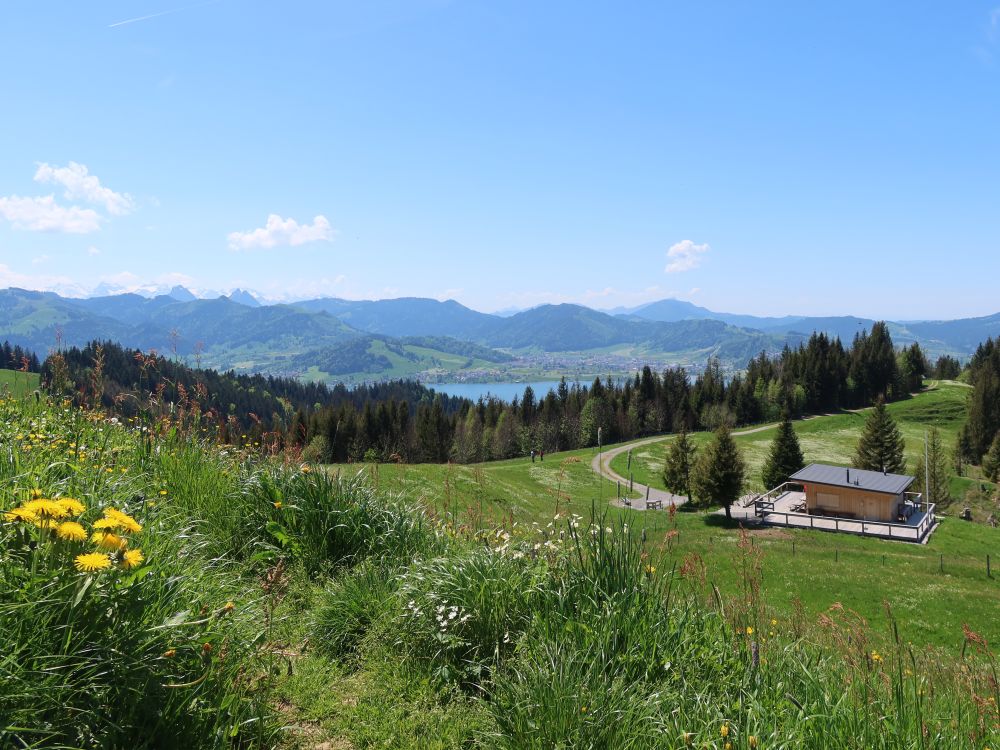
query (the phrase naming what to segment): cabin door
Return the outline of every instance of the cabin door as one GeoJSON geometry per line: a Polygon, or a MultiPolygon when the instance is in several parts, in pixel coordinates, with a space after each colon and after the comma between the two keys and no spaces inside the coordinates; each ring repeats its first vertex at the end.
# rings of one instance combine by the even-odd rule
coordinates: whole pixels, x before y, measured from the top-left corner
{"type": "Polygon", "coordinates": [[[877,500],[869,499],[865,499],[865,512],[864,516],[866,520],[874,521],[878,520],[882,520],[881,505],[877,500]]]}

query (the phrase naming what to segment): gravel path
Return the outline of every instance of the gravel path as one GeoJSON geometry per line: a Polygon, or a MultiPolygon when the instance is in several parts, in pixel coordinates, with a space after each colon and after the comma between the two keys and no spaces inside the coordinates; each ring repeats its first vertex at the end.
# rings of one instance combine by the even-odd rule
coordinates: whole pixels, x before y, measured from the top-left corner
{"type": "MultiPolygon", "coordinates": [[[[619,475],[611,467],[612,460],[621,453],[656,442],[664,442],[669,439],[659,436],[632,442],[598,453],[591,462],[592,471],[613,482],[620,482],[623,487],[628,487],[628,479],[619,475]]],[[[633,510],[646,510],[646,498],[651,502],[661,502],[664,509],[668,509],[671,504],[679,506],[689,501],[686,496],[676,495],[667,491],[633,482],[633,489],[644,497],[631,501],[633,510]]],[[[733,432],[734,436],[752,434],[774,428],[777,424],[770,424],[733,432]]],[[[742,509],[735,503],[732,510],[734,519],[742,509]]],[[[625,503],[616,499],[611,501],[613,505],[624,507],[625,503]]]]}

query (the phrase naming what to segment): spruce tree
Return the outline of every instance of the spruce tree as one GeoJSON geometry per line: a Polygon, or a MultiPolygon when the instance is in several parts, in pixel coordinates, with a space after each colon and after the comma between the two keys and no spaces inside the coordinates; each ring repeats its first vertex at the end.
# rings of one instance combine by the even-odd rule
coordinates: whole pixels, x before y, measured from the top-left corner
{"type": "Polygon", "coordinates": [[[687,434],[686,430],[682,430],[679,436],[668,446],[663,477],[666,488],[673,493],[679,495],[690,496],[691,489],[690,485],[691,473],[695,459],[696,449],[687,434]]]}
{"type": "Polygon", "coordinates": [[[770,451],[762,469],[762,478],[765,489],[771,489],[787,481],[790,476],[804,467],[804,458],[795,432],[791,422],[786,414],[771,445],[770,451]]]}
{"type": "Polygon", "coordinates": [[[992,441],[989,451],[985,454],[982,460],[982,466],[984,475],[991,481],[996,482],[1000,479],[1000,432],[998,432],[992,441]]]}
{"type": "Polygon", "coordinates": [[[925,500],[944,506],[950,503],[948,465],[947,456],[937,428],[932,427],[929,431],[927,437],[926,455],[927,459],[926,464],[923,451],[919,456],[916,465],[915,472],[916,480],[913,486],[914,491],[922,492],[925,500]]]}
{"type": "Polygon", "coordinates": [[[740,451],[727,426],[722,425],[716,431],[713,439],[697,460],[691,477],[692,489],[699,499],[722,505],[725,509],[727,519],[731,519],[731,506],[739,497],[743,488],[746,472],[746,466],[740,451]]]}
{"type": "Polygon", "coordinates": [[[880,397],[866,419],[864,430],[858,444],[854,459],[854,467],[862,469],[895,473],[902,473],[905,469],[904,452],[904,442],[898,427],[886,408],[884,399],[880,397]]]}

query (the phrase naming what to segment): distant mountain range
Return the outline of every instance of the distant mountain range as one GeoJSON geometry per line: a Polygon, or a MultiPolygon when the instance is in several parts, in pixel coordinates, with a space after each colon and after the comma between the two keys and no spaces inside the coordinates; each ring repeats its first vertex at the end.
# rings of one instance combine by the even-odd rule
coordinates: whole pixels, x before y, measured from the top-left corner
{"type": "MultiPolygon", "coordinates": [[[[126,345],[199,360],[206,366],[247,371],[306,373],[309,377],[352,380],[402,376],[500,379],[506,376],[553,375],[568,363],[584,363],[595,372],[628,371],[643,362],[698,365],[715,355],[731,368],[739,368],[760,351],[776,352],[786,345],[796,345],[818,330],[850,342],[855,334],[870,327],[874,320],[852,317],[762,317],[716,312],[672,298],[612,314],[573,304],[545,305],[507,315],[482,314],[451,300],[408,298],[368,301],[321,298],[286,304],[264,304],[250,292],[237,289],[227,296],[201,300],[181,285],[159,295],[120,294],[79,299],[13,288],[0,291],[0,337],[44,355],[57,343],[80,346],[93,339],[111,339],[126,345]]],[[[931,357],[945,353],[967,358],[985,338],[1000,335],[1000,315],[947,321],[889,322],[895,343],[919,342],[931,357]]]]}

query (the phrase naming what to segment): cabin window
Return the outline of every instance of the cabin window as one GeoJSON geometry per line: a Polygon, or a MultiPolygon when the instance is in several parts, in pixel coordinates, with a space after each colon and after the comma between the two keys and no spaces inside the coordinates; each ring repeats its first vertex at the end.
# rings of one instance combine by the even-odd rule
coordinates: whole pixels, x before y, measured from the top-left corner
{"type": "Polygon", "coordinates": [[[822,508],[833,510],[839,510],[840,506],[840,496],[835,494],[817,493],[817,505],[822,508]]]}

